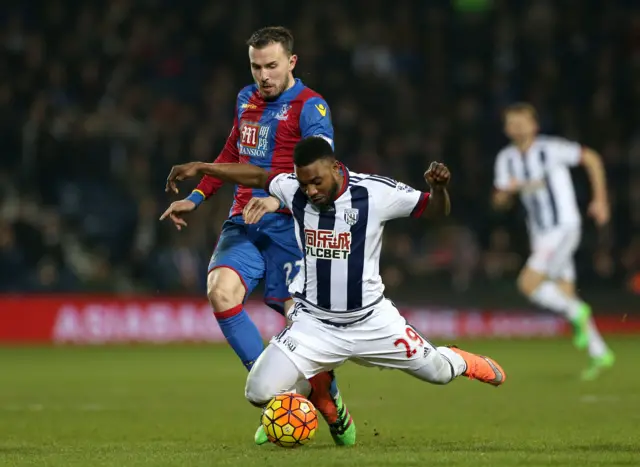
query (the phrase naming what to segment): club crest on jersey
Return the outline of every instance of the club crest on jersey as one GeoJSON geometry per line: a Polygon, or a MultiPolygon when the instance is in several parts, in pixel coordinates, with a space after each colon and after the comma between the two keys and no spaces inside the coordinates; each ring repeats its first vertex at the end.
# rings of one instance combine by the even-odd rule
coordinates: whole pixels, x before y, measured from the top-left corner
{"type": "Polygon", "coordinates": [[[396,186],[396,188],[398,191],[402,191],[410,193],[415,191],[415,189],[403,183],[399,182],[398,182],[396,186]]]}
{"type": "Polygon", "coordinates": [[[239,154],[244,155],[263,158],[267,156],[268,142],[270,127],[265,125],[261,125],[257,123],[249,122],[242,122],[239,129],[240,137],[239,154]]]}
{"type": "Polygon", "coordinates": [[[354,208],[348,208],[344,210],[344,219],[347,224],[352,226],[356,224],[358,222],[359,216],[359,210],[354,208]]]}
{"type": "Polygon", "coordinates": [[[292,106],[288,104],[284,104],[282,108],[275,116],[276,119],[282,121],[286,121],[288,118],[288,113],[292,106]]]}
{"type": "Polygon", "coordinates": [[[338,232],[331,230],[325,230],[305,229],[305,251],[306,255],[322,259],[347,259],[350,253],[351,239],[351,232],[338,232]]]}

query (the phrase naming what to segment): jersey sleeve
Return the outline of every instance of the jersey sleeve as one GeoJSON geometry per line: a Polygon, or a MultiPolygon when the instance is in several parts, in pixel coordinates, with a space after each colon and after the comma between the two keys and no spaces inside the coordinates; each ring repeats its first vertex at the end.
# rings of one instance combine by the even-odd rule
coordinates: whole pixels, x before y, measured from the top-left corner
{"type": "Polygon", "coordinates": [[[582,147],[579,143],[562,138],[554,138],[549,144],[549,148],[547,157],[559,164],[572,167],[579,165],[582,154],[582,147]]]}
{"type": "Polygon", "coordinates": [[[373,197],[375,204],[375,208],[381,221],[385,221],[397,218],[412,217],[418,218],[422,215],[428,203],[429,197],[429,193],[422,192],[402,183],[389,178],[378,176],[370,176],[367,180],[367,185],[373,197]]]}
{"type": "Polygon", "coordinates": [[[511,180],[513,177],[512,170],[510,170],[510,163],[509,156],[505,151],[499,153],[495,161],[494,168],[494,187],[498,190],[508,190],[511,184],[511,180]]]}
{"type": "MultiPolygon", "coordinates": [[[[239,163],[239,154],[237,145],[239,136],[237,109],[237,103],[233,126],[222,150],[214,161],[214,163],[239,163]]],[[[205,200],[217,192],[223,184],[223,181],[209,175],[204,175],[197,186],[187,198],[194,202],[198,205],[205,200]]]]}
{"type": "Polygon", "coordinates": [[[272,173],[268,178],[265,187],[265,191],[277,199],[288,208],[292,210],[293,198],[299,187],[295,174],[291,173],[272,173]]]}
{"type": "Polygon", "coordinates": [[[325,100],[318,96],[309,99],[305,102],[301,110],[299,123],[300,127],[301,137],[304,138],[311,136],[318,136],[323,138],[331,144],[334,149],[334,132],[332,124],[330,110],[325,100]]]}

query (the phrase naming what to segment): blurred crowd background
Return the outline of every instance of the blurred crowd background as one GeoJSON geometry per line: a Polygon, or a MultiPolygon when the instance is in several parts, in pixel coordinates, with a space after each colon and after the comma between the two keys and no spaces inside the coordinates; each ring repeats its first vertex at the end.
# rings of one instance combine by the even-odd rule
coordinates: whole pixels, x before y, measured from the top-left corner
{"type": "MultiPolygon", "coordinates": [[[[286,25],[294,32],[299,60],[295,75],[323,95],[332,108],[337,150],[352,170],[385,174],[419,187],[429,160],[445,161],[453,171],[453,217],[443,225],[404,221],[389,224],[384,247],[384,280],[398,302],[449,299],[475,304],[517,297],[513,280],[527,255],[528,242],[521,212],[495,213],[490,208],[494,155],[507,142],[501,132],[500,109],[513,101],[526,100],[538,107],[544,132],[577,140],[596,149],[604,159],[608,177],[613,220],[609,227],[599,231],[588,220],[577,260],[581,287],[610,301],[638,300],[640,264],[640,3],[630,0],[509,0],[403,1],[390,4],[382,0],[319,1],[113,0],[108,1],[34,0],[27,2],[2,2],[0,13],[0,292],[87,292],[204,294],[207,261],[231,202],[231,187],[224,189],[188,219],[189,227],[181,233],[157,219],[173,198],[164,193],[164,181],[172,164],[215,158],[230,130],[236,92],[251,81],[245,42],[253,30],[266,25],[286,25]]],[[[585,174],[574,171],[581,206],[589,202],[590,192],[585,174]]]]}

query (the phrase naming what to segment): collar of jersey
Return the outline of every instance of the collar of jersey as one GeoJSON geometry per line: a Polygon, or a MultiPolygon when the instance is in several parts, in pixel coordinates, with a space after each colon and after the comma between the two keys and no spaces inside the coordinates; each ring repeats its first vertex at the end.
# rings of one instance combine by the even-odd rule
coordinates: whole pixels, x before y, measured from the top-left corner
{"type": "Polygon", "coordinates": [[[340,170],[343,175],[343,183],[339,191],[336,195],[334,199],[334,201],[335,201],[341,197],[345,192],[349,185],[349,172],[345,165],[343,163],[339,162],[338,163],[340,167],[340,170]]]}

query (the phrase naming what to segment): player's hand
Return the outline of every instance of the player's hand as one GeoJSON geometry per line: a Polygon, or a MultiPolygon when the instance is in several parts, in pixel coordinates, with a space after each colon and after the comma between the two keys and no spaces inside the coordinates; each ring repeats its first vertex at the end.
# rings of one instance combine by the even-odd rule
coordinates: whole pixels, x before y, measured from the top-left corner
{"type": "Polygon", "coordinates": [[[183,218],[184,214],[188,213],[192,211],[196,208],[196,204],[192,201],[185,199],[173,202],[165,212],[161,216],[159,220],[162,221],[168,217],[179,231],[184,227],[187,227],[187,223],[183,218]]]}
{"type": "Polygon", "coordinates": [[[179,191],[175,182],[184,180],[198,175],[199,171],[199,166],[200,162],[191,162],[187,163],[173,166],[167,179],[166,184],[165,191],[168,192],[178,193],[179,191]]]}
{"type": "Polygon", "coordinates": [[[513,178],[509,181],[509,185],[506,191],[507,191],[512,194],[515,194],[519,193],[522,188],[522,184],[519,183],[517,179],[513,178]]]}
{"type": "Polygon", "coordinates": [[[255,224],[261,220],[261,219],[266,213],[275,212],[280,208],[280,201],[273,197],[266,197],[264,198],[252,198],[247,204],[243,210],[243,217],[245,224],[255,224]]]}
{"type": "Polygon", "coordinates": [[[605,225],[609,222],[610,218],[610,208],[608,203],[604,200],[595,199],[591,202],[588,207],[587,211],[589,216],[593,218],[597,226],[601,227],[605,225]]]}
{"type": "Polygon", "coordinates": [[[437,162],[432,162],[427,170],[423,176],[431,188],[445,188],[449,182],[451,177],[450,171],[444,164],[437,162]]]}
{"type": "Polygon", "coordinates": [[[512,179],[510,183],[509,191],[515,194],[519,193],[524,194],[528,194],[533,193],[546,187],[546,183],[544,179],[531,181],[523,183],[519,183],[516,179],[512,179]]]}

